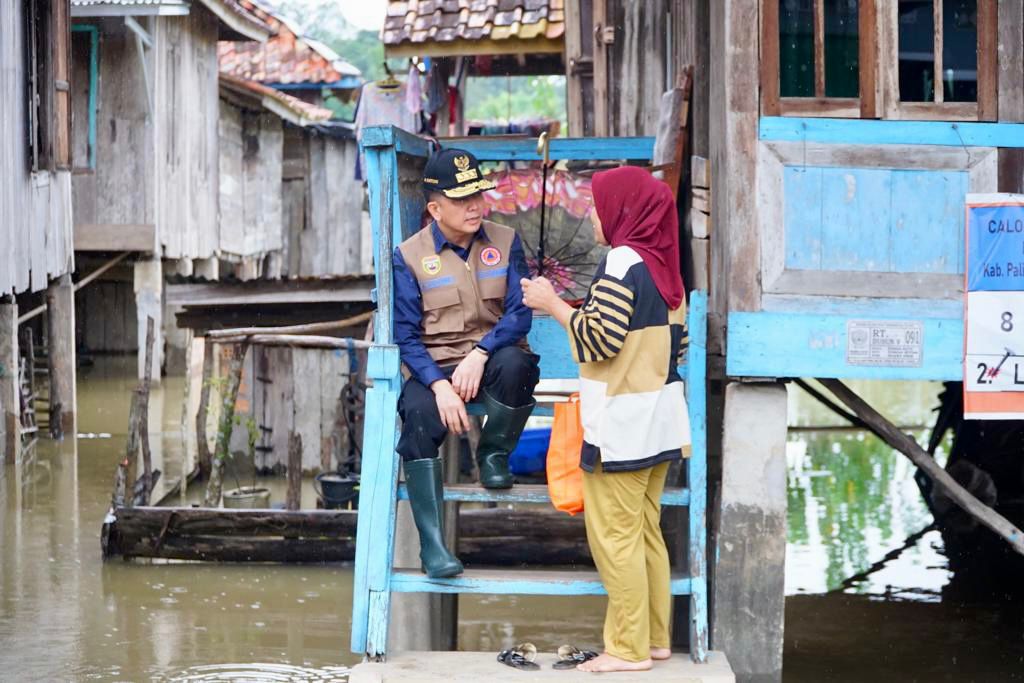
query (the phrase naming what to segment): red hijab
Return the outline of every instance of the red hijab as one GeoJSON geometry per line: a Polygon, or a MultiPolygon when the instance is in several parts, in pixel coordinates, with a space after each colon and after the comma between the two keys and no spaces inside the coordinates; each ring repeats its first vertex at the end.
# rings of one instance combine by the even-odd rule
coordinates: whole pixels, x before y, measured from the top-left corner
{"type": "Polygon", "coordinates": [[[676,309],[683,300],[684,292],[680,270],[678,217],[674,197],[668,185],[641,168],[626,166],[594,174],[592,184],[595,204],[605,237],[612,247],[627,246],[635,250],[642,258],[660,294],[671,309],[676,309]]]}

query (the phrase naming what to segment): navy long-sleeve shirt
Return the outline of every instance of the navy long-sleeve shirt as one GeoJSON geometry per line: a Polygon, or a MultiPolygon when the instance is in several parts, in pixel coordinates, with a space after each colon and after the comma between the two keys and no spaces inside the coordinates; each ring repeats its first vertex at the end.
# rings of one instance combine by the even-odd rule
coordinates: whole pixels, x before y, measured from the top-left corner
{"type": "MultiPolygon", "coordinates": [[[[414,377],[426,386],[445,378],[445,374],[431,357],[421,339],[423,314],[421,293],[417,280],[406,264],[397,247],[393,256],[394,301],[394,331],[402,362],[407,366],[414,377]]],[[[488,353],[515,344],[527,335],[532,324],[532,311],[524,305],[520,279],[529,275],[521,240],[516,236],[512,242],[507,278],[504,313],[492,330],[479,342],[488,353]]],[[[434,221],[430,228],[437,254],[444,248],[449,248],[464,261],[468,260],[472,243],[464,249],[449,242],[434,221]]],[[[482,225],[472,239],[489,240],[482,225]]]]}

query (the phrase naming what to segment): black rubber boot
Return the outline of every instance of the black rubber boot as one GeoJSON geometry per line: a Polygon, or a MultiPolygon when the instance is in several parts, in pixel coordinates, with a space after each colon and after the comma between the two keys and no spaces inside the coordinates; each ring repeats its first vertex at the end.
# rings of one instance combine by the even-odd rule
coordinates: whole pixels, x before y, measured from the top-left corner
{"type": "Polygon", "coordinates": [[[482,390],[480,394],[486,410],[487,419],[483,427],[477,453],[481,486],[490,489],[506,489],[512,487],[513,481],[509,468],[509,455],[516,445],[536,403],[532,401],[525,406],[513,408],[498,401],[482,390]]]}
{"type": "Polygon", "coordinates": [[[444,538],[443,521],[443,501],[442,464],[440,458],[426,458],[407,461],[403,463],[410,504],[420,540],[420,555],[423,569],[430,578],[442,578],[456,576],[464,571],[463,565],[446,547],[444,538]]]}

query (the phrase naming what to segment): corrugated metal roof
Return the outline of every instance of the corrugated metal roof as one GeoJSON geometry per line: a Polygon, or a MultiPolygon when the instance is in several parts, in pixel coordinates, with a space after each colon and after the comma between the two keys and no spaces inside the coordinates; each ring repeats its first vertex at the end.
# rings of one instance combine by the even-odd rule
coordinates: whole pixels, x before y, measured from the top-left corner
{"type": "MultiPolygon", "coordinates": [[[[73,17],[90,17],[132,15],[165,15],[184,15],[189,13],[192,4],[185,0],[70,0],[73,17]]],[[[194,0],[206,7],[218,17],[222,23],[239,34],[253,40],[266,40],[271,28],[255,15],[245,10],[237,0],[194,0]]]]}
{"type": "Polygon", "coordinates": [[[565,31],[564,0],[389,0],[387,15],[382,33],[383,41],[387,46],[396,46],[405,43],[438,43],[460,41],[499,40],[562,39],[565,31]]]}
{"type": "Polygon", "coordinates": [[[245,9],[270,26],[276,33],[265,44],[257,44],[242,42],[221,42],[219,48],[220,71],[231,75],[263,83],[282,84],[304,84],[319,85],[336,84],[340,87],[356,87],[361,74],[360,70],[340,57],[329,47],[318,41],[302,36],[295,25],[254,0],[238,0],[245,9]]]}

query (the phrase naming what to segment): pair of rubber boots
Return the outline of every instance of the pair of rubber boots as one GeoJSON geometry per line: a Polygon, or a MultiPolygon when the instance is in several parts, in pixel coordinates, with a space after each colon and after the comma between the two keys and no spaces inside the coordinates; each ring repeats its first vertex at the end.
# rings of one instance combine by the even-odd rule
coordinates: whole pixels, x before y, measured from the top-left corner
{"type": "MultiPolygon", "coordinates": [[[[463,572],[463,565],[445,546],[443,522],[443,468],[440,458],[427,458],[407,461],[403,464],[410,504],[420,539],[420,554],[423,570],[430,578],[452,577],[463,572]]],[[[486,488],[497,489],[510,488],[513,482],[508,465],[509,454],[516,445],[535,404],[513,408],[496,401],[485,392],[481,392],[488,418],[482,430],[477,453],[481,484],[486,488]]]]}

